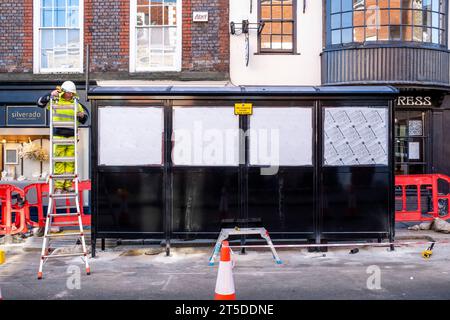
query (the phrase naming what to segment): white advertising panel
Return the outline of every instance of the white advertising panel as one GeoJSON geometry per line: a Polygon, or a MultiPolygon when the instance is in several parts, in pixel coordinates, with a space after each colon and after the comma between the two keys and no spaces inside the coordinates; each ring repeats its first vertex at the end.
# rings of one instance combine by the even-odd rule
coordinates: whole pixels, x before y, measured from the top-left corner
{"type": "Polygon", "coordinates": [[[99,165],[124,166],[162,165],[162,161],[163,120],[163,109],[155,107],[104,107],[99,109],[99,165]]]}
{"type": "Polygon", "coordinates": [[[250,118],[250,165],[257,165],[299,166],[305,165],[312,165],[312,109],[304,107],[280,107],[263,108],[257,107],[250,118]]]}
{"type": "Polygon", "coordinates": [[[174,147],[172,151],[172,158],[174,165],[201,166],[239,166],[239,123],[238,116],[234,115],[234,109],[229,107],[174,107],[173,116],[173,135],[174,147]]]}

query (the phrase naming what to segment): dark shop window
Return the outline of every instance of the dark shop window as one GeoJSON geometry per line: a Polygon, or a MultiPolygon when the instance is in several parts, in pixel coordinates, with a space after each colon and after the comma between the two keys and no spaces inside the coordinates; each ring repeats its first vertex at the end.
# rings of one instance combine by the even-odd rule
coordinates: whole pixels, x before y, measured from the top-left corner
{"type": "Polygon", "coordinates": [[[395,175],[414,174],[420,174],[427,173],[427,150],[429,138],[427,124],[427,113],[423,111],[397,111],[395,118],[395,175]]]}
{"type": "Polygon", "coordinates": [[[328,45],[339,45],[355,43],[382,42],[411,42],[446,47],[446,30],[447,0],[328,0],[327,13],[328,24],[328,45]]]}
{"type": "Polygon", "coordinates": [[[296,0],[259,0],[259,20],[265,23],[264,27],[258,38],[259,51],[262,53],[295,53],[295,42],[296,0]]]}

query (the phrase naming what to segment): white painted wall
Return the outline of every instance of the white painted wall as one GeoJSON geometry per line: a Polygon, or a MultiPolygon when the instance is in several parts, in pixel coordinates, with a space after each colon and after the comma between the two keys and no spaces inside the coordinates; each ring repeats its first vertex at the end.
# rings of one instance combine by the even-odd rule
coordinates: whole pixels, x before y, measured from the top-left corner
{"type": "MultiPolygon", "coordinates": [[[[303,0],[297,0],[297,54],[293,55],[280,54],[276,55],[254,55],[257,51],[257,30],[250,30],[250,53],[249,66],[245,66],[245,35],[230,35],[230,77],[233,84],[238,85],[321,85],[320,54],[322,50],[322,0],[306,0],[306,12],[303,14],[303,0]]],[[[230,0],[230,20],[239,23],[244,19],[248,19],[251,24],[257,22],[257,0],[230,0]],[[253,9],[250,15],[250,1],[252,1],[253,9]]]]}

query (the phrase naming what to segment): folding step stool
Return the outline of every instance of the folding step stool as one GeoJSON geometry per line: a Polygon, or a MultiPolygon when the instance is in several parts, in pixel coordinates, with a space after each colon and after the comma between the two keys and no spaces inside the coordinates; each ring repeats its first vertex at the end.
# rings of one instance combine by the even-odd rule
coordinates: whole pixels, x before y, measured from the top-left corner
{"type": "Polygon", "coordinates": [[[77,142],[78,130],[77,114],[78,108],[78,101],[74,98],[74,105],[55,106],[52,98],[50,104],[50,174],[48,179],[49,187],[49,201],[46,219],[45,228],[38,275],[38,279],[42,279],[43,273],[43,267],[47,260],[51,258],[80,256],[85,264],[87,274],[90,275],[90,270],[81,215],[79,199],[78,183],[79,183],[77,158],[78,150],[77,142]],[[76,243],[81,240],[82,252],[61,254],[58,254],[54,251],[50,252],[50,245],[51,239],[65,237],[73,237],[76,236],[76,243]],[[56,234],[50,234],[53,217],[72,216],[78,218],[79,232],[56,234]],[[73,193],[69,193],[55,194],[54,180],[73,180],[75,188],[73,193]],[[55,145],[74,145],[74,157],[55,157],[53,153],[55,152],[55,145]],[[74,173],[54,174],[54,164],[57,162],[74,162],[74,173]],[[73,138],[61,139],[54,139],[54,128],[73,128],[74,134],[73,138]],[[58,116],[55,110],[65,110],[73,109],[73,118],[69,116],[71,120],[65,121],[53,121],[53,117],[58,116]],[[57,200],[63,200],[64,206],[58,206],[57,200]],[[75,205],[66,204],[71,200],[69,199],[74,199],[75,205]],[[57,213],[60,209],[64,209],[64,213],[57,213]],[[77,209],[73,213],[72,209],[77,209]]]}
{"type": "Polygon", "coordinates": [[[213,253],[209,261],[209,265],[212,266],[214,265],[214,261],[219,254],[222,243],[225,240],[230,236],[256,235],[260,235],[264,239],[265,239],[267,243],[271,250],[273,257],[277,264],[283,264],[279,257],[272,242],[268,232],[265,228],[235,228],[223,228],[220,233],[215,246],[213,253]]]}

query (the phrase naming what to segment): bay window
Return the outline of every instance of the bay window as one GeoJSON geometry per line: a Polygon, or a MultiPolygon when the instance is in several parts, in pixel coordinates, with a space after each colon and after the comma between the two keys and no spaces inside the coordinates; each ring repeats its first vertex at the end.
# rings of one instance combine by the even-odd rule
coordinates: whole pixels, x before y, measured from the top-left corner
{"type": "Polygon", "coordinates": [[[426,44],[434,46],[445,47],[446,43],[447,0],[327,0],[327,24],[328,28],[327,45],[342,45],[354,43],[387,42],[406,42],[426,44]]]}

